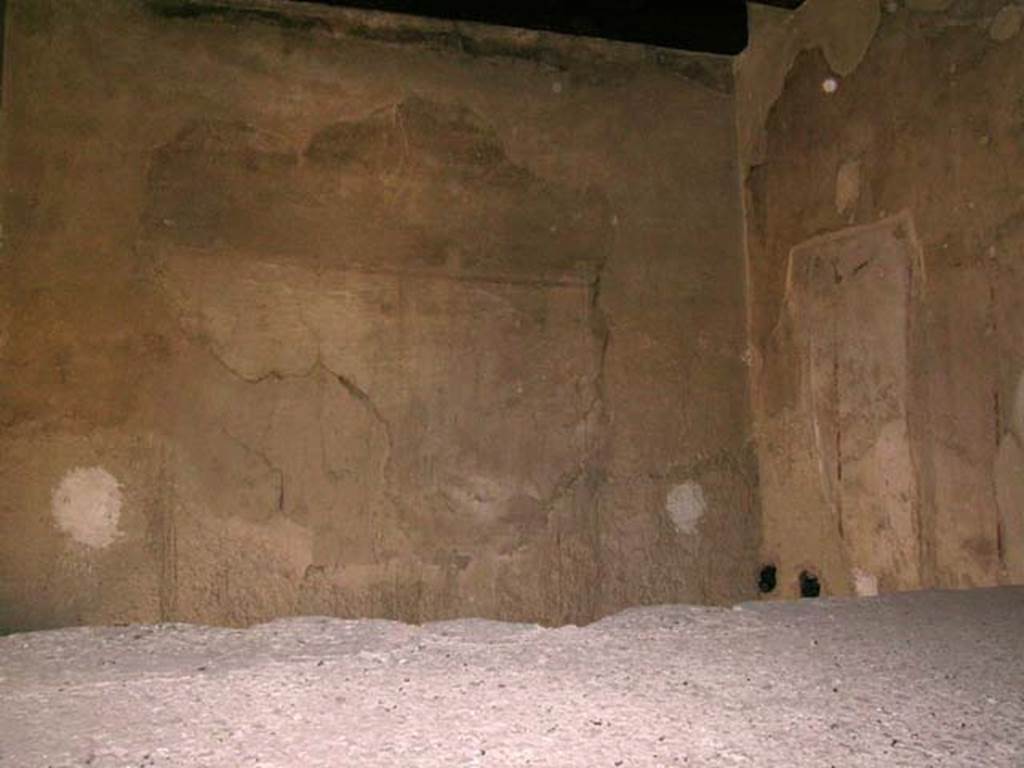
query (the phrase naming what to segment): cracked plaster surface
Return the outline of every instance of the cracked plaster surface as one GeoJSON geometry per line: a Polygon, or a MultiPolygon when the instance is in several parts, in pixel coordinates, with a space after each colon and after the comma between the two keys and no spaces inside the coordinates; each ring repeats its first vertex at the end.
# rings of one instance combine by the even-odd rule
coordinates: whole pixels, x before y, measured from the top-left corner
{"type": "MultiPolygon", "coordinates": [[[[817,430],[806,416],[805,372],[813,365],[809,351],[799,349],[798,335],[777,321],[789,313],[788,258],[810,238],[854,236],[902,211],[912,220],[922,258],[912,265],[921,284],[908,316],[906,404],[911,464],[890,466],[902,478],[862,497],[866,503],[899,489],[914,500],[914,523],[908,527],[884,526],[871,541],[904,540],[903,567],[916,563],[920,575],[907,580],[911,586],[965,587],[1019,582],[1023,544],[1015,499],[1020,463],[1010,426],[1013,398],[1021,370],[1022,317],[1016,297],[1020,290],[1021,200],[1016,180],[1023,161],[1016,136],[1021,118],[1014,78],[1006,75],[1021,63],[1019,36],[996,42],[988,33],[1000,4],[965,1],[957,3],[890,3],[856,68],[841,79],[834,93],[824,94],[820,84],[838,70],[828,55],[808,50],[787,65],[785,87],[768,116],[766,140],[746,167],[748,253],[752,376],[765,516],[765,558],[778,558],[784,594],[795,594],[796,573],[815,568],[829,590],[848,591],[869,571],[882,592],[893,587],[876,568],[849,561],[833,514],[832,484],[818,481],[835,473],[830,430],[817,430]],[[859,183],[849,184],[855,166],[859,183]],[[907,477],[918,490],[908,492],[907,477]]],[[[869,325],[887,312],[885,291],[861,298],[852,327],[869,325]]],[[[902,334],[892,331],[839,364],[842,370],[868,362],[902,334]]],[[[875,425],[880,429],[888,419],[880,413],[875,425]]],[[[832,332],[818,322],[819,337],[832,332]]],[[[892,393],[875,387],[879,399],[892,393]]]]}
{"type": "Polygon", "coordinates": [[[460,29],[502,49],[467,53],[416,35],[396,41],[383,21],[357,35],[360,13],[297,7],[284,14],[170,14],[116,4],[22,0],[10,6],[12,71],[18,75],[5,134],[13,192],[4,224],[5,291],[0,356],[16,375],[0,379],[1,448],[31,470],[0,472],[2,519],[32,540],[19,549],[1,536],[1,623],[34,626],[118,616],[240,624],[295,612],[421,620],[467,614],[556,623],[582,622],[638,602],[722,601],[749,596],[757,526],[746,408],[737,230],[741,212],[733,177],[731,72],[725,62],[707,56],[655,57],[646,51],[460,29]],[[108,467],[134,493],[116,555],[65,552],[58,537],[33,522],[61,472],[78,465],[108,467]],[[703,486],[707,508],[699,537],[680,537],[664,513],[666,492],[689,477],[703,486]],[[131,580],[119,598],[75,590],[75,573],[83,584],[131,580]],[[92,449],[54,450],[66,435],[88,436],[92,449]],[[55,573],[42,599],[26,598],[46,572],[55,573]],[[103,56],[78,58],[83,34],[103,56]],[[116,100],[103,89],[120,82],[116,100]]]}

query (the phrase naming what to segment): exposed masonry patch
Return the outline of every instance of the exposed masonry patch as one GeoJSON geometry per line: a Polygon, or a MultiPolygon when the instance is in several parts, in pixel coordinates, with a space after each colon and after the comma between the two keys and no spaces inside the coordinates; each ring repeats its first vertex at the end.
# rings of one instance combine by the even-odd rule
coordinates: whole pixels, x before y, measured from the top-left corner
{"type": "Polygon", "coordinates": [[[54,490],[52,496],[52,513],[60,529],[78,543],[94,548],[102,548],[108,546],[121,536],[118,527],[123,500],[120,485],[116,478],[101,467],[75,468],[69,471],[54,490]]]}
{"type": "Polygon", "coordinates": [[[697,527],[707,508],[706,502],[702,488],[697,482],[687,482],[671,488],[666,500],[666,510],[677,531],[683,534],[692,534],[696,532],[697,527]]]}

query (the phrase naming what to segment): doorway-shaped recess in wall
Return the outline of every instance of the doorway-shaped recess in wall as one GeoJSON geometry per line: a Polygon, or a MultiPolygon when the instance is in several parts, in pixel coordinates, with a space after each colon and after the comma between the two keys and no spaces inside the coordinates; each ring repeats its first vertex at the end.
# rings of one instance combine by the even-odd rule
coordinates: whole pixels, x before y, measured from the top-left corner
{"type": "MultiPolygon", "coordinates": [[[[832,530],[839,541],[821,544],[834,551],[836,544],[847,573],[840,575],[855,592],[867,579],[887,591],[920,587],[921,581],[919,504],[911,441],[911,345],[915,308],[924,286],[923,258],[910,215],[904,213],[867,226],[852,228],[804,242],[791,251],[787,290],[787,307],[801,368],[799,401],[811,427],[827,514],[835,518],[822,530],[832,530]]],[[[792,553],[801,559],[818,557],[815,552],[792,553]]]]}

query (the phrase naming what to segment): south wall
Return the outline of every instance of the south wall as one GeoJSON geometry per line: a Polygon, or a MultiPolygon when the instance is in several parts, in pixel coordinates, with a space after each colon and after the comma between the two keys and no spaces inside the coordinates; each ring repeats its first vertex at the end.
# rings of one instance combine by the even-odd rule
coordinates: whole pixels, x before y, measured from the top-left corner
{"type": "Polygon", "coordinates": [[[9,630],[86,623],[170,620],[241,625],[285,615],[377,616],[414,621],[467,615],[550,623],[583,622],[640,602],[726,602],[752,596],[761,527],[749,413],[741,207],[731,66],[727,61],[553,36],[274,3],[12,0],[8,6],[3,112],[4,190],[0,333],[0,627],[9,630]]]}

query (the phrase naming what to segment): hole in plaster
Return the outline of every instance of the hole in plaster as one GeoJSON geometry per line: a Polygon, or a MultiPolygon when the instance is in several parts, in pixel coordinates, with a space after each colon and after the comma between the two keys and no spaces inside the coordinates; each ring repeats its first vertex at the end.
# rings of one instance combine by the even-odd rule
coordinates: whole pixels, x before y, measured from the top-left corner
{"type": "Polygon", "coordinates": [[[759,591],[764,594],[772,593],[776,588],[777,584],[777,567],[773,564],[766,564],[761,569],[759,574],[758,585],[759,591]]]}
{"type": "Polygon", "coordinates": [[[816,598],[820,596],[821,590],[820,582],[817,576],[807,570],[803,570],[799,576],[799,580],[800,594],[802,598],[816,598]]]}

